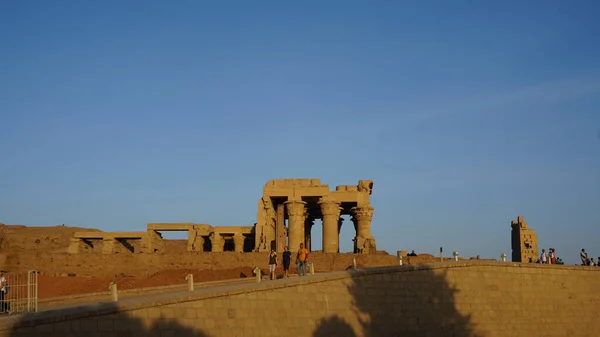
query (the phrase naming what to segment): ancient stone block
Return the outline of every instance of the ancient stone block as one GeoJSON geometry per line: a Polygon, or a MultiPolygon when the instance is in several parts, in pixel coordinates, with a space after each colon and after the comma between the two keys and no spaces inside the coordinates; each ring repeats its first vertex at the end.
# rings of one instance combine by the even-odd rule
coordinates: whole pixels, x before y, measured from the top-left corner
{"type": "Polygon", "coordinates": [[[512,257],[512,261],[525,263],[530,262],[536,262],[538,259],[539,250],[538,245],[538,237],[534,230],[528,227],[528,224],[524,221],[523,216],[518,216],[517,220],[511,221],[511,237],[512,257]]]}

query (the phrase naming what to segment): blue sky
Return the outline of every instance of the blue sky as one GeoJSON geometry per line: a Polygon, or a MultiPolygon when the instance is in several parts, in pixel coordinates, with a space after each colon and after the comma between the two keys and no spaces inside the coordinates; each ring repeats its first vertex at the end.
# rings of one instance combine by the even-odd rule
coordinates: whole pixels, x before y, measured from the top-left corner
{"type": "MultiPolygon", "coordinates": [[[[504,252],[510,255],[510,221],[521,213],[539,235],[541,247],[554,247],[567,262],[577,263],[579,249],[586,247],[592,256],[600,256],[600,45],[600,1],[307,1],[295,3],[276,1],[174,1],[56,1],[3,2],[0,7],[0,221],[8,224],[89,226],[105,230],[143,230],[148,222],[196,222],[217,225],[250,225],[256,221],[256,206],[266,180],[290,177],[317,177],[331,186],[356,183],[360,179],[375,180],[372,202],[376,209],[372,228],[379,247],[393,254],[398,249],[436,252],[440,246],[467,256],[497,257],[504,252]]],[[[341,251],[350,251],[353,231],[349,223],[342,228],[341,251]]],[[[320,227],[314,227],[315,248],[320,248],[320,227]]]]}

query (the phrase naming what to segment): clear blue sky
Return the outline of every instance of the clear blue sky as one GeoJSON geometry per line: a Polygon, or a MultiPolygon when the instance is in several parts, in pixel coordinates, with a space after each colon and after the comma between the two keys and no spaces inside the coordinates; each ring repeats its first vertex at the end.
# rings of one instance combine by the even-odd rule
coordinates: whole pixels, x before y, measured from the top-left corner
{"type": "MultiPolygon", "coordinates": [[[[255,222],[257,203],[266,180],[289,177],[317,177],[332,187],[371,178],[375,182],[372,201],[376,209],[372,228],[380,249],[393,253],[399,249],[436,252],[440,246],[467,256],[497,257],[504,252],[510,255],[510,221],[520,213],[539,234],[541,247],[554,247],[567,262],[577,262],[579,250],[585,246],[592,256],[600,256],[600,1],[301,1],[218,1],[54,1],[3,1],[0,10],[0,221],[8,224],[89,226],[108,231],[144,229],[147,222],[196,222],[217,225],[250,225],[255,222]]],[[[349,251],[354,231],[348,222],[342,229],[342,251],[349,251]]],[[[320,227],[314,227],[315,248],[320,248],[320,227]]]]}

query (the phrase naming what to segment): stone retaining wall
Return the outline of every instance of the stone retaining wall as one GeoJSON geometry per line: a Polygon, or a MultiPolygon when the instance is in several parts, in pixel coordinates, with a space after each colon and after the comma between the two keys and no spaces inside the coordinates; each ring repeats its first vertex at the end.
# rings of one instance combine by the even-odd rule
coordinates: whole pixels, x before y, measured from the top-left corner
{"type": "Polygon", "coordinates": [[[600,336],[600,322],[596,312],[600,305],[600,293],[596,290],[600,280],[600,268],[483,262],[477,262],[398,266],[367,269],[350,272],[337,272],[301,278],[205,288],[190,292],[150,295],[141,299],[125,299],[119,302],[41,313],[27,317],[0,319],[0,337],[35,336],[62,337],[159,336],[197,337],[214,336],[352,336],[418,336],[491,337],[600,336]]]}
{"type": "MultiPolygon", "coordinates": [[[[220,270],[244,267],[254,267],[258,266],[264,269],[268,269],[268,253],[246,253],[224,252],[220,253],[200,252],[137,254],[77,254],[33,252],[29,254],[6,254],[3,259],[7,262],[3,266],[4,270],[16,271],[37,270],[45,274],[65,275],[73,273],[79,276],[110,277],[128,275],[126,276],[146,277],[163,270],[186,269],[220,270]]],[[[395,255],[379,254],[370,255],[344,254],[328,254],[314,251],[309,257],[318,272],[325,272],[335,270],[344,270],[352,264],[352,259],[356,258],[359,264],[369,266],[387,266],[397,264],[397,259],[395,255]]]]}

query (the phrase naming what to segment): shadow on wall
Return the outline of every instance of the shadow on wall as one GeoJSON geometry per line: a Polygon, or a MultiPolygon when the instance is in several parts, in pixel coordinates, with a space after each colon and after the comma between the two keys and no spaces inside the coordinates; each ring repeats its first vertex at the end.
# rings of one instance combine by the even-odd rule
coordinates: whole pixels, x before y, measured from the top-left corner
{"type": "MultiPolygon", "coordinates": [[[[35,328],[30,327],[20,328],[14,328],[8,336],[13,337],[31,337],[35,336],[54,337],[86,337],[97,336],[136,337],[161,337],[166,336],[189,337],[209,337],[209,335],[198,329],[184,326],[178,323],[173,319],[162,318],[154,319],[142,319],[130,316],[129,314],[122,312],[97,317],[57,323],[53,323],[35,328]]],[[[105,304],[101,306],[103,311],[110,312],[117,308],[109,304],[105,304]]],[[[28,316],[26,314],[16,326],[21,326],[27,323],[28,316]]],[[[80,308],[79,310],[93,309],[94,306],[80,308]]]]}
{"type": "Polygon", "coordinates": [[[379,278],[371,276],[357,276],[352,278],[352,282],[348,287],[348,291],[353,297],[353,303],[355,315],[358,319],[358,325],[353,329],[352,325],[342,317],[336,315],[323,320],[317,324],[313,337],[327,337],[331,336],[348,337],[390,337],[394,336],[415,337],[483,337],[473,331],[470,316],[465,316],[458,312],[455,306],[455,295],[457,291],[448,284],[445,275],[435,274],[431,269],[424,269],[419,271],[390,273],[384,274],[379,278]]]}
{"type": "MultiPolygon", "coordinates": [[[[455,297],[457,290],[447,283],[446,276],[438,269],[437,273],[421,265],[418,270],[411,271],[407,268],[397,272],[386,271],[382,274],[373,274],[363,275],[360,270],[347,280],[348,293],[351,297],[352,305],[350,311],[345,308],[339,311],[340,315],[334,315],[322,319],[312,332],[312,337],[389,337],[397,336],[411,337],[483,337],[473,331],[473,325],[469,316],[462,315],[456,308],[455,297]]],[[[131,337],[135,336],[146,337],[172,336],[183,337],[209,337],[209,334],[199,329],[181,325],[174,319],[164,318],[150,319],[134,317],[127,313],[114,313],[92,318],[82,318],[74,321],[64,322],[33,328],[15,329],[8,335],[0,333],[0,336],[18,337],[33,336],[58,337],[79,337],[106,336],[131,337]],[[98,334],[91,331],[103,331],[98,334]]],[[[103,305],[71,309],[71,313],[84,313],[89,309],[96,312],[113,312],[116,306],[108,303],[103,305]]],[[[17,325],[26,325],[30,317],[24,316],[17,325]]],[[[51,313],[41,312],[35,315],[42,319],[51,313]]],[[[232,335],[243,336],[242,331],[231,330],[232,335]]],[[[198,324],[192,319],[184,319],[192,324],[198,324]]],[[[341,298],[347,300],[346,294],[340,294],[341,298]]],[[[221,335],[226,332],[220,331],[215,335],[221,335]]],[[[289,308],[290,312],[296,309],[289,308]]]]}

